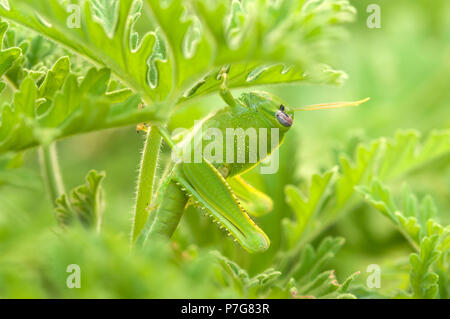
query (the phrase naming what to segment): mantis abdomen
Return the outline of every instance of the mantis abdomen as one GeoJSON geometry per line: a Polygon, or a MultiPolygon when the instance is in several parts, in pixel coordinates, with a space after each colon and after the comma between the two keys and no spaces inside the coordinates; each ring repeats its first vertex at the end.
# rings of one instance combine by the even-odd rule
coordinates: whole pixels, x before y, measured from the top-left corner
{"type": "Polygon", "coordinates": [[[157,209],[156,214],[147,236],[147,241],[151,241],[157,239],[171,237],[175,230],[180,220],[187,203],[188,198],[184,192],[180,188],[173,179],[169,179],[161,191],[161,200],[157,209]]]}
{"type": "Polygon", "coordinates": [[[177,164],[170,175],[161,188],[159,206],[147,237],[147,241],[171,237],[179,222],[188,200],[191,196],[195,203],[207,211],[208,215],[212,217],[221,227],[226,229],[245,249],[252,252],[265,251],[271,242],[266,235],[249,217],[223,176],[206,160],[201,163],[183,163],[177,164]]]}

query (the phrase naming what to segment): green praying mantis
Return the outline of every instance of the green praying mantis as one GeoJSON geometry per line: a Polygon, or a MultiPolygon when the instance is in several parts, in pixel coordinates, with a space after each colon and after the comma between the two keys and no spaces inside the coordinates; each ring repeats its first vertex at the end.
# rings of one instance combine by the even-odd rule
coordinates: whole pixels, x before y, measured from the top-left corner
{"type": "Polygon", "coordinates": [[[171,165],[157,192],[156,205],[148,221],[145,233],[145,244],[163,238],[170,238],[178,225],[185,209],[189,205],[197,205],[245,249],[252,253],[266,251],[270,245],[270,240],[261,228],[248,215],[259,216],[269,212],[272,208],[272,201],[270,197],[251,186],[240,175],[258,165],[278,149],[282,144],[286,134],[293,125],[295,111],[315,110],[359,105],[369,99],[353,102],[344,102],[316,105],[301,108],[291,109],[270,93],[257,91],[243,94],[238,98],[234,98],[226,83],[226,71],[220,75],[223,82],[219,93],[227,106],[202,120],[200,125],[183,135],[173,138],[165,128],[158,128],[160,134],[176,155],[177,161],[171,165]],[[231,130],[243,132],[253,129],[263,133],[244,137],[245,144],[240,142],[237,133],[220,145],[226,148],[226,152],[211,152],[216,160],[212,161],[202,155],[208,146],[203,143],[211,138],[207,132],[213,128],[223,135],[231,130]],[[192,156],[200,155],[200,160],[192,162],[192,156]],[[250,147],[250,140],[253,140],[255,147],[250,147]]]}

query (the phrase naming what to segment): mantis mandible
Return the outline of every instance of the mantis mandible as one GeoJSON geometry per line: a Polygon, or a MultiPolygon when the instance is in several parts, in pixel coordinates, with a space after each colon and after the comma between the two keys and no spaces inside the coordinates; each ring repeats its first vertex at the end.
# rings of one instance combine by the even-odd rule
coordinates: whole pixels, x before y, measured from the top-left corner
{"type": "MultiPolygon", "coordinates": [[[[185,137],[177,144],[164,128],[158,128],[164,140],[174,151],[179,144],[189,145],[188,152],[192,152],[195,147],[195,134],[203,141],[207,129],[214,128],[224,132],[228,129],[264,129],[267,134],[265,142],[258,136],[257,147],[267,146],[268,150],[262,157],[260,152],[256,152],[256,161],[249,161],[250,155],[250,148],[245,145],[245,162],[236,162],[235,156],[230,160],[224,153],[221,163],[212,163],[204,158],[199,162],[180,162],[172,165],[170,171],[162,182],[158,191],[156,209],[147,224],[146,243],[159,238],[170,238],[175,230],[187,205],[192,204],[200,206],[221,228],[225,228],[243,248],[252,253],[265,251],[270,246],[270,240],[261,228],[250,218],[249,214],[257,216],[269,212],[272,208],[272,201],[268,196],[252,187],[239,176],[257,165],[278,148],[282,144],[286,134],[293,124],[294,116],[294,111],[336,108],[347,106],[356,106],[368,100],[314,105],[295,109],[291,109],[281,102],[278,98],[267,92],[256,92],[244,93],[238,98],[234,98],[226,84],[226,72],[222,72],[221,76],[223,81],[219,94],[228,106],[207,117],[202,123],[201,129],[195,133],[185,137]],[[274,128],[278,130],[279,139],[276,145],[272,145],[271,133],[274,128]]],[[[234,151],[239,148],[234,139],[234,151]]]]}

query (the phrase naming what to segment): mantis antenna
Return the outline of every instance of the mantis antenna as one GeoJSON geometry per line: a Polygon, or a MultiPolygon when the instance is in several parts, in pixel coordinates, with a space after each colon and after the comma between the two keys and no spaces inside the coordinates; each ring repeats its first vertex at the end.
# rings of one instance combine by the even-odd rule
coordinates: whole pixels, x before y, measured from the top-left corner
{"type": "Polygon", "coordinates": [[[348,107],[353,106],[358,106],[370,100],[370,98],[369,97],[359,101],[349,102],[337,102],[333,103],[319,104],[311,105],[299,108],[295,108],[294,111],[310,111],[326,109],[331,109],[348,107]]]}

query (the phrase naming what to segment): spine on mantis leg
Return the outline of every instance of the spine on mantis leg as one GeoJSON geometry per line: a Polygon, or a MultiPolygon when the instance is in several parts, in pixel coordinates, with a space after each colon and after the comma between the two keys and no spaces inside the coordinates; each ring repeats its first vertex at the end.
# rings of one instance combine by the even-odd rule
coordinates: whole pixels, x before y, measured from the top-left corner
{"type": "Polygon", "coordinates": [[[175,172],[174,178],[184,187],[196,203],[204,207],[208,212],[207,214],[228,231],[241,245],[244,248],[250,252],[261,252],[266,250],[270,246],[270,241],[266,234],[254,223],[240,203],[221,173],[211,164],[205,160],[200,163],[183,163],[175,172]]]}
{"type": "Polygon", "coordinates": [[[175,182],[175,181],[170,178],[162,187],[161,200],[157,209],[155,217],[147,235],[146,243],[150,243],[154,240],[170,238],[178,225],[185,208],[188,199],[185,194],[175,182]]]}

